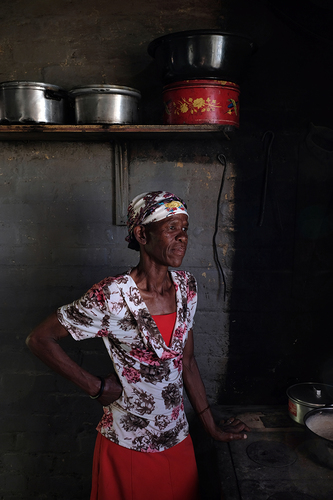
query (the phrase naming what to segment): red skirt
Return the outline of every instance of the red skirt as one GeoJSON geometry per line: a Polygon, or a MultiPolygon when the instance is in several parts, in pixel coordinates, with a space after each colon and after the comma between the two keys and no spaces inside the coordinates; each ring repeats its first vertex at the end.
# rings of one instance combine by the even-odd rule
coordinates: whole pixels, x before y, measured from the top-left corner
{"type": "Polygon", "coordinates": [[[155,453],[146,453],[131,450],[113,443],[98,432],[94,454],[93,463],[91,500],[199,500],[199,489],[198,476],[192,441],[190,436],[177,445],[164,451],[155,453]]]}

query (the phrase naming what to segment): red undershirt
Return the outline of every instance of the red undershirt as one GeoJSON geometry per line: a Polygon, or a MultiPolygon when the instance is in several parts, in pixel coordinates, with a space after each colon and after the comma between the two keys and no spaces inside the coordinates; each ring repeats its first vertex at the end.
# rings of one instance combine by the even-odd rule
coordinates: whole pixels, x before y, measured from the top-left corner
{"type": "Polygon", "coordinates": [[[154,320],[167,346],[169,346],[174,327],[176,319],[176,312],[170,314],[156,315],[151,316],[154,320]]]}

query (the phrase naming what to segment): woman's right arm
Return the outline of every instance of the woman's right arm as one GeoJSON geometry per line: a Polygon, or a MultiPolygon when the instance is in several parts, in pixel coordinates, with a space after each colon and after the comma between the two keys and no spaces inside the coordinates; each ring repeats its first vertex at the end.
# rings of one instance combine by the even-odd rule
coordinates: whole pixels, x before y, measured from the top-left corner
{"type": "MultiPolygon", "coordinates": [[[[97,376],[93,375],[81,367],[69,357],[59,344],[59,341],[69,335],[69,332],[62,326],[57,317],[57,313],[53,313],[30,333],[26,341],[26,343],[31,351],[48,366],[58,373],[74,383],[90,396],[94,396],[99,393],[101,382],[97,376]]],[[[102,396],[97,400],[103,405],[108,405],[120,397],[122,388],[116,375],[112,373],[105,378],[105,387],[102,396]]]]}

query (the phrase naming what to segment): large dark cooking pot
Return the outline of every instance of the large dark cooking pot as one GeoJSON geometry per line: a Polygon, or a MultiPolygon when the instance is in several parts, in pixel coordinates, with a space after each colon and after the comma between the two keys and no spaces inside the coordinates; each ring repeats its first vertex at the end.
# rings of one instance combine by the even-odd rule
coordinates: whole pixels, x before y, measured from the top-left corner
{"type": "Polygon", "coordinates": [[[0,122],[14,124],[29,124],[33,123],[46,124],[62,124],[67,122],[69,118],[68,94],[65,90],[55,85],[39,82],[17,81],[9,81],[0,84],[0,122]]]}
{"type": "Polygon", "coordinates": [[[306,427],[308,435],[307,447],[310,454],[316,461],[330,468],[333,468],[333,407],[325,407],[325,408],[313,410],[307,413],[304,418],[304,423],[306,427]]]}
{"type": "Polygon", "coordinates": [[[155,60],[160,69],[162,78],[166,81],[173,81],[190,79],[211,78],[227,80],[238,83],[245,66],[254,49],[254,43],[246,36],[218,31],[220,30],[193,30],[174,33],[160,37],[152,41],[148,47],[148,52],[155,60]]]}

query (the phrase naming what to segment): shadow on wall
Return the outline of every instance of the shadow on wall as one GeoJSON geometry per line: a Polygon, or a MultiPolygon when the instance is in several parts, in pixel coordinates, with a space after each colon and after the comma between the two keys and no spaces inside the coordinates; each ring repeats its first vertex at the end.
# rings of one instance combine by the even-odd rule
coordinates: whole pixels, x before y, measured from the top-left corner
{"type": "MultiPolygon", "coordinates": [[[[241,106],[240,129],[231,143],[231,153],[235,168],[234,258],[230,277],[231,289],[224,307],[230,314],[229,333],[230,341],[226,385],[221,384],[219,398],[220,404],[287,404],[286,388],[296,382],[314,380],[332,383],[331,354],[333,344],[330,328],[331,293],[333,281],[333,252],[332,195],[333,191],[332,120],[333,99],[331,90],[333,82],[331,59],[333,49],[331,28],[332,4],[324,0],[307,0],[299,10],[299,1],[264,2],[267,8],[261,9],[258,22],[259,45],[241,87],[241,106]],[[267,141],[263,141],[265,132],[272,132],[273,141],[268,155],[267,141]],[[263,203],[264,215],[260,225],[263,203]]],[[[249,16],[249,23],[254,27],[254,17],[249,16]]]]}
{"type": "MultiPolygon", "coordinates": [[[[313,381],[333,383],[331,366],[333,343],[331,334],[331,293],[333,281],[333,130],[310,125],[309,129],[288,130],[276,134],[272,152],[263,224],[259,224],[265,172],[243,181],[239,177],[236,190],[235,241],[235,253],[232,289],[229,300],[230,314],[230,345],[226,390],[221,392],[220,401],[237,404],[286,404],[285,392],[288,386],[299,381],[313,381]]],[[[241,153],[237,166],[239,170],[245,167],[243,155],[250,155],[250,150],[241,153]]],[[[247,162],[246,168],[251,169],[251,162],[247,162]]]]}

